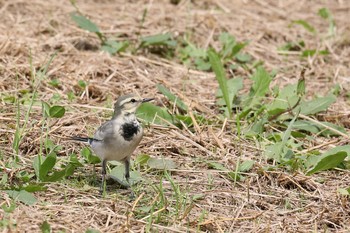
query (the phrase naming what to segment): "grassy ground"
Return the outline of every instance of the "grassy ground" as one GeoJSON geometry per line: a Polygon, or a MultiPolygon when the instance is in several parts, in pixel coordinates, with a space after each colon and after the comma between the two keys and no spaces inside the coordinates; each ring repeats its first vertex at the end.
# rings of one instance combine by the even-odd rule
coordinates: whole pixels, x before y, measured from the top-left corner
{"type": "MultiPolygon", "coordinates": [[[[166,1],[115,1],[101,0],[77,1],[75,6],[67,1],[18,1],[0,2],[0,87],[1,91],[0,128],[0,169],[1,173],[0,226],[3,232],[47,232],[50,228],[55,232],[81,232],[97,230],[105,232],[349,232],[350,207],[349,200],[349,155],[333,169],[306,176],[308,168],[303,156],[313,156],[348,143],[349,122],[350,34],[349,18],[350,6],[349,1],[261,1],[232,1],[228,0],[198,1],[183,0],[176,4],[166,1]],[[252,76],[260,63],[273,77],[268,93],[263,93],[263,101],[274,98],[272,87],[297,83],[301,76],[306,79],[306,100],[332,93],[337,99],[327,110],[303,117],[318,122],[329,122],[341,126],[341,132],[322,136],[322,132],[299,134],[293,133],[283,145],[295,154],[297,159],[283,161],[278,158],[266,158],[266,149],[276,138],[288,135],[288,124],[283,126],[280,116],[268,119],[261,133],[253,134],[248,130],[266,110],[253,112],[254,117],[237,118],[244,106],[234,109],[234,119],[226,119],[216,102],[219,85],[214,72],[201,70],[202,66],[192,60],[193,51],[184,54],[183,49],[190,44],[203,49],[214,48],[217,52],[222,46],[218,38],[223,31],[233,35],[238,42],[250,41],[242,50],[250,61],[234,57],[235,62],[227,61],[224,67],[228,78],[241,77],[243,81],[242,96],[252,91],[252,76]],[[148,123],[143,141],[135,152],[134,175],[141,174],[143,181],[134,185],[135,199],[130,200],[128,191],[109,183],[106,196],[102,197],[98,193],[100,165],[95,167],[88,151],[81,146],[65,139],[73,135],[91,135],[100,124],[111,116],[111,107],[117,96],[131,92],[156,98],[156,105],[190,118],[192,124],[180,123],[181,127],[148,123]],[[128,40],[129,46],[124,52],[114,55],[101,51],[101,41],[95,34],[79,28],[69,14],[78,11],[97,25],[104,36],[119,42],[128,40]],[[37,177],[32,163],[50,153],[57,155],[54,171],[64,170],[68,176],[52,182],[45,176],[37,177]],[[168,41],[177,41],[176,46],[142,44],[142,37],[170,32],[172,36],[168,41]],[[185,103],[188,108],[185,112],[160,92],[156,84],[162,84],[185,103]],[[142,163],[141,159],[148,159],[148,155],[152,158],[165,158],[171,168],[163,169],[161,164],[142,163]],[[332,14],[322,18],[318,13],[323,8],[332,14]],[[289,42],[297,43],[286,49],[280,49],[289,42]],[[240,166],[244,161],[248,167],[245,171],[240,166]],[[75,170],[69,174],[67,163],[75,170]],[[198,116],[204,117],[207,121],[200,122],[198,116]]],[[[293,112],[289,108],[282,115],[293,112]]]]}

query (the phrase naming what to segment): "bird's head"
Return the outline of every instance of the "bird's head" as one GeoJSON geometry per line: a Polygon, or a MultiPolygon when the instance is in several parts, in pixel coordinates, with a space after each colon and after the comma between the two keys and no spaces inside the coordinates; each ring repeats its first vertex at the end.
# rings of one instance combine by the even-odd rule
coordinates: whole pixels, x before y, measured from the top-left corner
{"type": "Polygon", "coordinates": [[[129,95],[120,96],[116,102],[114,106],[114,117],[121,114],[122,115],[124,115],[135,114],[135,113],[137,109],[142,103],[151,101],[155,98],[142,98],[139,96],[135,94],[127,94],[129,95]]]}

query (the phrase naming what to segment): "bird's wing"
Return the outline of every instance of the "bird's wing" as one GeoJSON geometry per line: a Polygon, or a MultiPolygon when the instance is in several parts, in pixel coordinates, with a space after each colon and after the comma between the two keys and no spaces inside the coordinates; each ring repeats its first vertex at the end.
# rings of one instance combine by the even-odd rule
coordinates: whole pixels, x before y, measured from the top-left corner
{"type": "Polygon", "coordinates": [[[97,130],[94,135],[94,139],[100,140],[104,140],[114,136],[114,125],[113,121],[110,120],[101,125],[97,130]]]}

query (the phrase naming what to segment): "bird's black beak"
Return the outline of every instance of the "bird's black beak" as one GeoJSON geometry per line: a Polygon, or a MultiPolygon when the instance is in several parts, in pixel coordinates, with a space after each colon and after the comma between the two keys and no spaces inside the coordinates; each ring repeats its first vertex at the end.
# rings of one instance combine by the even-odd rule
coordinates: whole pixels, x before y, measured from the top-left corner
{"type": "Polygon", "coordinates": [[[148,102],[154,100],[154,98],[144,98],[143,100],[142,98],[142,103],[148,102]]]}

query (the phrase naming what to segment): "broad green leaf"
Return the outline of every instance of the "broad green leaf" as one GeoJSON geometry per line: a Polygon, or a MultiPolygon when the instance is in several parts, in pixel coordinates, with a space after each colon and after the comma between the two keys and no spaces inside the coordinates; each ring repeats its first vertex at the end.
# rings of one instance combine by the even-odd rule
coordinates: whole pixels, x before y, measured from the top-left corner
{"type": "Polygon", "coordinates": [[[34,192],[41,191],[46,191],[47,189],[48,188],[43,185],[45,184],[40,184],[41,183],[37,184],[29,184],[25,186],[21,187],[28,192],[32,192],[30,193],[34,192]]]}
{"type": "Polygon", "coordinates": [[[224,171],[228,171],[228,169],[224,166],[221,164],[217,162],[208,162],[209,169],[210,168],[217,170],[224,171]]]}
{"type": "Polygon", "coordinates": [[[16,208],[16,203],[14,201],[10,201],[12,202],[9,202],[9,207],[6,202],[1,205],[1,209],[6,213],[12,213],[16,208]]]}
{"type": "Polygon", "coordinates": [[[232,115],[232,107],[231,109],[232,104],[230,101],[229,91],[228,88],[227,81],[223,65],[218,55],[215,51],[211,49],[211,50],[208,51],[208,55],[211,66],[216,76],[216,78],[218,82],[223,95],[223,99],[225,100],[228,116],[230,119],[232,115]]]}
{"type": "Polygon", "coordinates": [[[271,145],[266,146],[264,154],[266,158],[275,160],[277,162],[283,162],[283,159],[287,153],[288,149],[288,148],[284,147],[282,142],[277,142],[271,145]]]}
{"type": "Polygon", "coordinates": [[[248,109],[257,104],[262,104],[261,102],[262,98],[264,98],[266,94],[269,90],[269,86],[272,79],[271,75],[266,71],[263,67],[259,66],[254,73],[251,78],[253,81],[252,87],[251,87],[249,95],[247,99],[245,99],[243,104],[245,107],[245,109],[248,109]]]}
{"type": "MultiPolygon", "coordinates": [[[[110,175],[111,177],[124,183],[125,180],[125,185],[127,185],[125,177],[125,169],[124,165],[120,165],[115,167],[111,170],[110,175]]],[[[137,171],[130,171],[130,176],[129,181],[130,185],[133,185],[141,181],[142,179],[141,173],[137,171]]]]}
{"type": "Polygon", "coordinates": [[[296,20],[292,22],[292,25],[295,24],[301,25],[302,26],[308,31],[314,34],[316,33],[316,29],[307,22],[304,20],[296,20]]]}
{"type": "Polygon", "coordinates": [[[316,114],[317,113],[327,110],[329,106],[335,102],[336,101],[336,97],[333,95],[331,94],[324,97],[317,98],[310,101],[304,101],[300,104],[301,110],[301,114],[308,115],[316,114]]]}
{"type": "Polygon", "coordinates": [[[226,32],[222,33],[221,33],[219,37],[219,41],[220,41],[222,45],[222,49],[220,52],[220,54],[222,58],[232,58],[233,55],[232,54],[233,49],[236,44],[236,42],[235,37],[226,32]]]}
{"type": "Polygon", "coordinates": [[[279,91],[278,95],[274,100],[273,102],[267,105],[267,110],[269,115],[272,116],[278,114],[279,114],[292,107],[296,104],[299,98],[297,95],[297,85],[293,84],[292,85],[288,85],[283,88],[283,89],[279,91]]]}
{"type": "Polygon", "coordinates": [[[166,33],[164,34],[159,34],[145,37],[141,38],[141,47],[155,46],[164,45],[171,47],[175,47],[177,43],[176,42],[176,41],[172,39],[172,35],[170,33],[166,33]]]}
{"type": "Polygon", "coordinates": [[[329,151],[319,157],[319,159],[312,169],[311,167],[311,169],[307,172],[307,175],[311,175],[317,172],[330,169],[335,167],[345,160],[344,159],[348,156],[348,153],[344,151],[339,151],[335,153],[332,153],[329,151]]]}
{"type": "Polygon", "coordinates": [[[143,165],[147,163],[147,162],[150,158],[150,156],[146,154],[140,154],[142,155],[138,155],[135,160],[135,164],[138,164],[143,165]]]}
{"type": "Polygon", "coordinates": [[[290,121],[288,126],[286,130],[283,134],[281,142],[277,142],[271,145],[266,146],[265,152],[265,156],[270,159],[273,159],[278,162],[282,162],[285,160],[291,159],[287,157],[292,156],[292,151],[286,146],[288,145],[293,147],[293,143],[288,139],[290,138],[293,126],[299,114],[296,114],[292,120],[290,121]]]}
{"type": "Polygon", "coordinates": [[[51,232],[51,228],[50,224],[46,221],[45,221],[41,224],[40,228],[42,233],[49,233],[51,232]]]}
{"type": "Polygon", "coordinates": [[[70,14],[70,15],[73,21],[81,28],[90,32],[92,32],[96,33],[100,32],[100,31],[96,24],[95,24],[84,16],[79,14],[75,12],[74,12],[70,14]]]}
{"type": "Polygon", "coordinates": [[[295,123],[293,125],[293,130],[297,130],[304,131],[315,134],[319,132],[320,132],[320,128],[316,125],[309,121],[305,120],[297,120],[299,121],[295,121],[295,123]]]}
{"type": "Polygon", "coordinates": [[[65,178],[66,173],[66,169],[65,169],[58,171],[54,171],[52,174],[52,175],[47,176],[45,179],[45,181],[50,182],[55,182],[61,180],[64,176],[65,178]]]}
{"type": "MultiPolygon", "coordinates": [[[[229,95],[229,99],[230,103],[233,103],[233,100],[238,96],[238,92],[243,88],[243,79],[241,78],[235,78],[227,80],[227,83],[229,95]]],[[[221,90],[222,89],[218,89],[217,95],[219,98],[217,102],[218,105],[225,105],[225,101],[223,98],[223,94],[221,90]]]]}
{"type": "Polygon", "coordinates": [[[268,92],[270,83],[272,79],[272,78],[268,72],[261,66],[257,68],[256,71],[251,78],[254,82],[252,86],[251,92],[250,94],[254,96],[263,96],[268,92]]]}
{"type": "Polygon", "coordinates": [[[243,172],[249,171],[253,166],[255,162],[256,161],[251,160],[247,160],[243,162],[239,165],[238,171],[243,172]]]}
{"type": "MultiPolygon", "coordinates": [[[[317,124],[313,122],[305,120],[297,120],[293,126],[294,131],[295,130],[298,130],[308,132],[313,134],[320,133],[321,133],[322,136],[341,136],[336,132],[326,128],[319,124],[317,124]]],[[[342,126],[327,122],[320,121],[320,123],[329,127],[336,130],[346,134],[347,133],[345,129],[342,126]]]]}
{"type": "Polygon", "coordinates": [[[161,170],[166,170],[175,169],[176,167],[176,165],[173,160],[161,158],[160,159],[156,158],[150,158],[147,162],[148,166],[151,168],[161,170]]]}
{"type": "Polygon", "coordinates": [[[43,181],[46,181],[47,175],[49,171],[51,171],[56,163],[56,154],[54,153],[50,153],[45,159],[41,165],[40,164],[39,173],[39,179],[43,181]]]}
{"type": "Polygon", "coordinates": [[[61,118],[65,113],[65,108],[62,106],[52,106],[49,111],[50,117],[59,118],[61,118]]]}
{"type": "Polygon", "coordinates": [[[101,50],[105,51],[111,54],[119,53],[120,52],[124,52],[129,45],[129,42],[127,41],[119,41],[121,42],[111,40],[107,40],[106,43],[105,41],[103,46],[102,44],[101,50]]]}
{"type": "Polygon", "coordinates": [[[17,200],[25,204],[30,205],[34,205],[37,201],[37,200],[33,194],[28,192],[24,190],[17,191],[15,190],[7,190],[5,191],[12,199],[17,200]]]}
{"type": "Polygon", "coordinates": [[[194,64],[195,63],[197,69],[205,71],[209,71],[211,69],[211,65],[210,62],[205,61],[203,58],[195,58],[194,64]]]}
{"type": "Polygon", "coordinates": [[[157,89],[171,101],[171,102],[176,103],[177,107],[185,111],[189,110],[188,109],[187,105],[179,98],[176,96],[168,89],[163,85],[159,84],[157,84],[157,89]]]}
{"type": "Polygon", "coordinates": [[[168,126],[170,122],[170,124],[175,124],[173,116],[169,113],[168,112],[166,108],[163,108],[155,105],[151,103],[144,103],[138,108],[137,112],[137,116],[147,122],[151,122],[155,124],[162,125],[168,126]]]}
{"type": "Polygon", "coordinates": [[[91,151],[88,147],[84,147],[84,149],[83,147],[80,153],[81,153],[81,154],[86,160],[89,164],[96,164],[101,162],[100,158],[98,156],[94,156],[91,151]]]}
{"type": "Polygon", "coordinates": [[[348,195],[346,196],[350,195],[350,187],[346,189],[344,188],[340,188],[337,190],[339,194],[340,193],[342,195],[348,195]]]}
{"type": "Polygon", "coordinates": [[[74,154],[71,154],[69,159],[69,163],[76,167],[82,167],[84,166],[78,159],[77,155],[73,153],[74,154]]]}
{"type": "Polygon", "coordinates": [[[236,58],[238,62],[242,63],[246,63],[252,60],[252,58],[249,54],[243,53],[239,53],[235,55],[235,59],[236,58]]]}
{"type": "MultiPolygon", "coordinates": [[[[329,129],[327,129],[324,127],[319,126],[319,127],[321,131],[321,135],[326,137],[329,136],[342,136],[336,132],[329,129]]],[[[331,128],[341,132],[347,134],[347,132],[343,126],[342,128],[342,126],[327,122],[319,122],[331,128]]]]}

